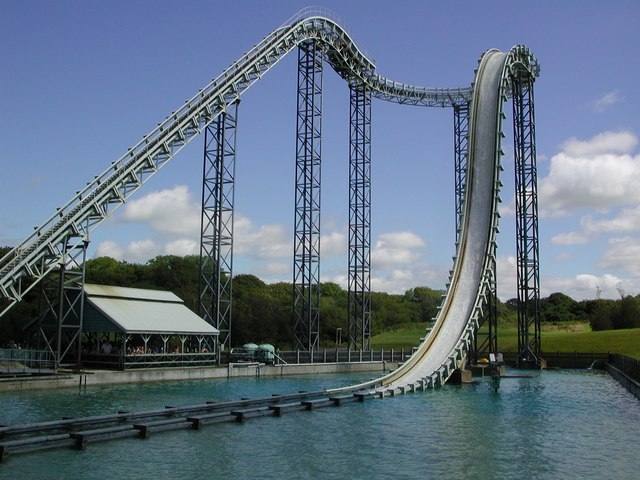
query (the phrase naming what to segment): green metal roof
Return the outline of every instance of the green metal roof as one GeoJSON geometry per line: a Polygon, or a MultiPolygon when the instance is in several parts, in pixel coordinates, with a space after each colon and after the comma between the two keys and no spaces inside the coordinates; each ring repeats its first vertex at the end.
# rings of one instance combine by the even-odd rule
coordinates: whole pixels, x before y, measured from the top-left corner
{"type": "Polygon", "coordinates": [[[181,299],[171,292],[133,288],[85,284],[84,289],[86,297],[85,314],[83,330],[87,331],[104,332],[116,331],[124,333],[140,333],[182,335],[218,335],[219,331],[190,310],[184,305],[181,299]]]}

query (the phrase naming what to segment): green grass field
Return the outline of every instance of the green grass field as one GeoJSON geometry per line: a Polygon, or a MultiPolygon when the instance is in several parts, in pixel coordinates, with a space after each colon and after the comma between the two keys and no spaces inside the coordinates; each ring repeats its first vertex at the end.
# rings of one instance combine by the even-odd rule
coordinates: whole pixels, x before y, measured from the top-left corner
{"type": "MultiPolygon", "coordinates": [[[[617,353],[640,359],[640,328],[621,330],[610,330],[593,332],[585,325],[574,324],[565,328],[561,325],[544,326],[541,335],[542,352],[580,352],[617,353]]],[[[372,345],[374,349],[409,349],[419,344],[420,340],[425,334],[425,327],[421,325],[417,326],[410,325],[405,328],[395,331],[383,333],[372,337],[372,345]]],[[[501,352],[517,352],[517,328],[498,328],[498,347],[501,352]]]]}

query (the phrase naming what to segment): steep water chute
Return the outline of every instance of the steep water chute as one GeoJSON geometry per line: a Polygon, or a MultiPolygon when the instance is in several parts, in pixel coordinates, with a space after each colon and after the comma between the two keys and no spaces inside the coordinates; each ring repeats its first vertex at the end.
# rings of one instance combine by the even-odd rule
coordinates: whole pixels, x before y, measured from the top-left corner
{"type": "Polygon", "coordinates": [[[500,182],[503,105],[508,96],[510,76],[516,69],[525,69],[532,75],[537,75],[537,64],[525,47],[517,46],[507,53],[489,49],[481,58],[473,87],[469,123],[469,148],[467,166],[467,179],[459,241],[453,267],[445,297],[431,330],[411,358],[390,374],[362,384],[339,390],[374,388],[385,390],[424,388],[444,384],[456,369],[463,366],[490,289],[491,267],[494,259],[499,216],[498,211],[500,182]]]}

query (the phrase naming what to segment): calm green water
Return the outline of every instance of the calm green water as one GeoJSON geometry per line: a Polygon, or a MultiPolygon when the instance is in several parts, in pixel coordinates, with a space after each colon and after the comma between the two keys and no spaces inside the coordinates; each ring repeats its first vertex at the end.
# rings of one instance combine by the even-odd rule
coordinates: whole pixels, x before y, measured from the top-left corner
{"type": "MultiPolygon", "coordinates": [[[[473,478],[564,479],[569,478],[640,479],[640,402],[605,374],[585,371],[543,371],[533,378],[503,379],[497,395],[486,382],[464,387],[448,386],[436,390],[304,412],[293,412],[284,416],[252,419],[243,424],[227,423],[208,426],[199,431],[186,430],[157,433],[146,440],[128,439],[89,445],[86,451],[56,450],[12,457],[0,467],[0,479],[98,478],[151,479],[179,478],[272,479],[325,478],[473,478]]],[[[358,381],[371,375],[328,376],[198,381],[148,385],[133,385],[77,390],[0,394],[0,422],[6,424],[128,410],[197,403],[208,400],[234,399],[331,387],[358,381]]]]}

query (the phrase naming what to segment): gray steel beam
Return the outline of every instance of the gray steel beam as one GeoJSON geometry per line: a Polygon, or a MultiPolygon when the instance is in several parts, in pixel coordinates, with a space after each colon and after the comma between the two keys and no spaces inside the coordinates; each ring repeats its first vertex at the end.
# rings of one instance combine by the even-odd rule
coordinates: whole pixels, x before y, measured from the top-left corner
{"type": "Polygon", "coordinates": [[[537,178],[533,76],[527,70],[516,70],[511,77],[513,108],[515,177],[516,189],[516,235],[518,310],[518,366],[538,368],[541,366],[540,312],[538,215],[537,178]]]}
{"type": "Polygon", "coordinates": [[[82,338],[84,307],[84,299],[83,290],[85,279],[85,262],[88,243],[86,239],[80,243],[76,243],[71,238],[64,242],[67,246],[57,271],[50,274],[48,282],[43,282],[41,292],[42,298],[38,324],[38,337],[44,341],[44,348],[51,353],[54,363],[54,368],[58,369],[64,364],[72,364],[79,367],[81,363],[82,338]]]}
{"type": "Polygon", "coordinates": [[[354,350],[369,351],[371,347],[370,339],[371,333],[371,222],[371,93],[365,86],[361,85],[350,85],[350,158],[349,181],[349,254],[348,301],[349,321],[348,327],[349,335],[349,349],[354,350]]]}
{"type": "MultiPolygon", "coordinates": [[[[495,258],[497,245],[492,241],[489,255],[493,258],[485,275],[489,287],[482,304],[482,313],[479,317],[477,326],[470,349],[470,362],[475,363],[482,357],[488,358],[489,353],[497,353],[497,313],[496,268],[495,258]]],[[[456,230],[456,252],[458,250],[462,226],[467,178],[467,171],[469,139],[469,103],[453,106],[454,117],[454,138],[455,198],[456,230]]]]}
{"type": "Polygon", "coordinates": [[[464,205],[467,171],[469,130],[469,104],[465,103],[453,106],[454,118],[454,153],[455,183],[454,187],[455,191],[455,209],[456,221],[455,225],[456,231],[456,245],[459,240],[461,227],[462,213],[464,210],[464,205]]]}
{"type": "Polygon", "coordinates": [[[202,207],[201,222],[199,314],[220,331],[217,352],[219,361],[221,352],[231,347],[232,299],[233,256],[233,233],[237,120],[238,102],[234,102],[206,128],[203,169],[202,207]]]}
{"type": "Polygon", "coordinates": [[[320,297],[319,293],[320,261],[320,201],[321,155],[322,87],[322,54],[319,42],[305,41],[299,45],[298,66],[297,119],[295,193],[294,232],[293,289],[293,350],[315,351],[319,346],[320,297]]]}

